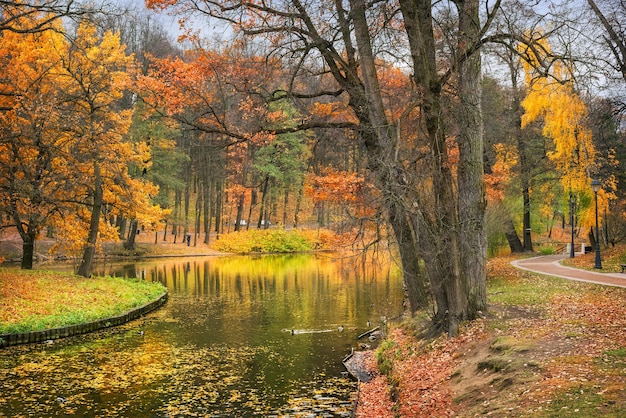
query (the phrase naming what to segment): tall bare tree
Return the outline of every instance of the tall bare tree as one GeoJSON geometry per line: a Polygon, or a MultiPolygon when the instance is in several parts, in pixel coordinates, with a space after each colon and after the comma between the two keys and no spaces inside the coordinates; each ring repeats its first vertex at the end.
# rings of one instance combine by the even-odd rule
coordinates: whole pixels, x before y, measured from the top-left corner
{"type": "Polygon", "coordinates": [[[607,61],[612,68],[619,73],[626,83],[626,3],[622,0],[612,0],[604,1],[605,11],[603,11],[594,0],[587,0],[587,2],[598,19],[604,30],[605,34],[602,38],[606,46],[614,59],[614,61],[607,61]]]}

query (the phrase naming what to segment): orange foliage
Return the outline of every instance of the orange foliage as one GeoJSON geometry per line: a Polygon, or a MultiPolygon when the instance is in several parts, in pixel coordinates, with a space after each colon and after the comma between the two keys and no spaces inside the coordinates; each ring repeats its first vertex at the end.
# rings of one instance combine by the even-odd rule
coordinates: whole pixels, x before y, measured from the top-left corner
{"type": "Polygon", "coordinates": [[[487,188],[487,196],[489,201],[494,202],[503,201],[506,188],[511,181],[512,173],[512,169],[517,163],[518,157],[516,148],[513,146],[508,146],[505,144],[499,143],[494,145],[496,156],[496,161],[491,168],[491,174],[485,174],[485,181],[487,188]]]}
{"type": "Polygon", "coordinates": [[[285,118],[280,110],[269,110],[262,96],[258,94],[259,90],[273,91],[280,77],[275,77],[279,67],[275,62],[259,57],[246,55],[240,50],[243,46],[236,44],[219,52],[198,49],[188,52],[185,58],[154,59],[150,72],[147,76],[137,74],[136,89],[146,104],[155,111],[173,118],[180,123],[192,125],[197,129],[208,134],[224,134],[219,138],[213,136],[206,139],[223,140],[226,136],[233,143],[251,142],[262,146],[274,138],[268,127],[285,118]]]}
{"type": "Polygon", "coordinates": [[[323,121],[332,122],[343,122],[348,121],[357,123],[356,119],[352,111],[345,102],[332,102],[328,103],[316,102],[309,107],[308,111],[310,112],[311,116],[323,121]]]}
{"type": "Polygon", "coordinates": [[[316,202],[321,202],[325,201],[338,204],[345,203],[357,203],[362,201],[364,188],[364,178],[356,173],[350,173],[329,168],[325,170],[321,176],[309,175],[305,184],[305,193],[309,196],[316,202]]]}
{"type": "MultiPolygon", "coordinates": [[[[72,44],[63,36],[59,20],[57,30],[28,34],[5,33],[0,50],[0,67],[6,76],[0,80],[0,105],[6,109],[0,113],[0,127],[4,134],[0,146],[0,206],[7,207],[12,200],[11,215],[23,238],[22,227],[35,232],[51,223],[59,237],[67,237],[69,247],[76,248],[85,237],[89,222],[85,208],[90,205],[94,182],[94,164],[98,164],[101,172],[103,193],[108,214],[123,214],[127,217],[140,219],[149,225],[160,221],[164,213],[149,200],[159,191],[153,184],[130,177],[127,166],[133,162],[147,169],[151,151],[146,143],[129,144],[126,137],[131,121],[133,109],[119,110],[119,102],[130,82],[128,69],[132,67],[133,57],[127,55],[118,35],[108,32],[101,35],[93,25],[84,24],[79,27],[72,44]]],[[[115,229],[103,219],[101,237],[117,237],[115,229]]]]}

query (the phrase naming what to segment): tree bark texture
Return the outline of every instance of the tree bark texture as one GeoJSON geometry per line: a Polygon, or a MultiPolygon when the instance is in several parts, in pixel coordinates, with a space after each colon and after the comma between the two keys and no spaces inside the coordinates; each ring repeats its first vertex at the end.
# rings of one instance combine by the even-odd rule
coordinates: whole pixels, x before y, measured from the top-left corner
{"type": "MultiPolygon", "coordinates": [[[[460,227],[459,242],[462,270],[465,276],[468,292],[469,314],[470,318],[476,317],[478,313],[486,311],[487,306],[486,291],[486,265],[487,255],[486,210],[487,203],[484,176],[483,156],[484,152],[483,139],[483,127],[481,97],[482,93],[481,78],[481,57],[478,53],[467,56],[460,56],[459,79],[459,109],[458,116],[460,129],[458,139],[459,153],[458,180],[458,194],[460,227]]],[[[465,54],[466,50],[480,40],[480,21],[477,1],[455,0],[459,11],[459,37],[458,54],[465,54]]]]}
{"type": "Polygon", "coordinates": [[[382,192],[390,223],[399,246],[405,285],[412,312],[427,305],[423,274],[420,269],[420,254],[416,242],[416,237],[410,222],[411,216],[405,205],[406,184],[402,184],[404,168],[395,158],[395,131],[387,120],[380,90],[365,11],[364,1],[350,0],[351,14],[354,24],[355,37],[359,54],[363,85],[363,96],[353,103],[364,103],[367,111],[360,114],[362,130],[361,135],[367,151],[369,168],[375,174],[379,188],[382,192]]]}
{"type": "Polygon", "coordinates": [[[424,246],[429,247],[426,252],[430,260],[425,258],[430,277],[432,293],[438,306],[434,321],[437,328],[445,330],[451,335],[456,335],[461,321],[470,317],[468,310],[468,288],[461,275],[461,257],[459,245],[459,229],[458,208],[454,191],[451,165],[448,156],[444,118],[442,112],[442,87],[438,76],[435,53],[435,43],[431,2],[423,0],[399,0],[412,56],[415,82],[422,91],[422,105],[421,109],[431,151],[431,159],[434,205],[427,221],[429,241],[422,240],[424,246]]]}
{"type": "Polygon", "coordinates": [[[511,218],[507,216],[507,217],[504,221],[504,233],[512,253],[522,253],[524,250],[523,246],[515,229],[515,227],[511,218]]]}
{"type": "Polygon", "coordinates": [[[103,188],[99,162],[95,161],[94,164],[94,190],[93,203],[90,221],[90,228],[88,234],[87,242],[85,246],[81,263],[78,270],[78,274],[84,277],[90,277],[92,273],[93,265],[95,257],[97,239],[99,231],[99,225],[103,202],[103,188]]]}

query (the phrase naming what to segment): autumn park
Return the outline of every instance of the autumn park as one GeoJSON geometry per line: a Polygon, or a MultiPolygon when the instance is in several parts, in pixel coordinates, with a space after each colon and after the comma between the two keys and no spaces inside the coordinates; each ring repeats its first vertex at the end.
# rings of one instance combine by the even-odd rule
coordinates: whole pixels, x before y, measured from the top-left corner
{"type": "Polygon", "coordinates": [[[116,2],[71,0],[8,0],[0,4],[0,417],[248,417],[624,417],[626,411],[626,3],[615,0],[452,0],[448,1],[378,0],[120,0],[116,2]]]}

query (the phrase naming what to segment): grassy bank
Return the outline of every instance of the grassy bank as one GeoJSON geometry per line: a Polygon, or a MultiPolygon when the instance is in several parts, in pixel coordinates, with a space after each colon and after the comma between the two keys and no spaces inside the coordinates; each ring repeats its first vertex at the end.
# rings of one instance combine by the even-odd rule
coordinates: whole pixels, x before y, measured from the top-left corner
{"type": "Polygon", "coordinates": [[[166,289],[159,283],[153,283],[137,280],[106,277],[86,279],[82,277],[48,271],[27,271],[14,269],[0,268],[0,334],[35,331],[83,323],[117,315],[156,299],[166,289]]]}
{"type": "MultiPolygon", "coordinates": [[[[588,417],[626,417],[626,289],[569,281],[515,269],[510,264],[511,258],[503,257],[489,260],[488,285],[489,312],[483,318],[466,325],[458,338],[441,337],[435,340],[425,341],[419,338],[422,323],[412,318],[391,330],[389,337],[378,350],[376,360],[383,375],[362,387],[360,397],[364,404],[357,415],[363,417],[371,416],[373,410],[378,417],[476,416],[539,417],[569,416],[588,417]]],[[[622,257],[623,250],[614,252],[614,257],[622,257]]]]}

